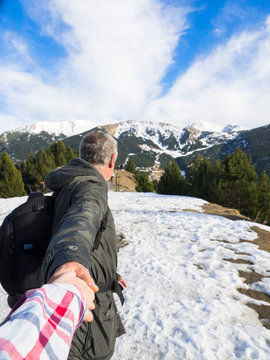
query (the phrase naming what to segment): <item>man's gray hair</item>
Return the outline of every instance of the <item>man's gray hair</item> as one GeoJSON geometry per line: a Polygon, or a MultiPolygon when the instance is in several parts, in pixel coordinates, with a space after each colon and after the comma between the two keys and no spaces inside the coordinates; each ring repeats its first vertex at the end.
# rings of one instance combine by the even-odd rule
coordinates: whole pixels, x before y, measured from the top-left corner
{"type": "Polygon", "coordinates": [[[104,132],[100,131],[94,131],[96,132],[91,132],[83,137],[80,143],[79,148],[79,156],[91,164],[99,165],[103,166],[107,165],[110,161],[113,154],[115,154],[115,162],[118,154],[117,151],[117,141],[110,135],[104,132]]]}

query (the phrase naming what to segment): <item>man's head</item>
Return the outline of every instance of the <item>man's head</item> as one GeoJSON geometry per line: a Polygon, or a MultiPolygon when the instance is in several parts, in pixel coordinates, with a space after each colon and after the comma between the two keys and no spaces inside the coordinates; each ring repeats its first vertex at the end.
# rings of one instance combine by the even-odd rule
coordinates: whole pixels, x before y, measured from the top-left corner
{"type": "Polygon", "coordinates": [[[88,162],[99,170],[107,181],[111,178],[113,172],[114,166],[117,156],[117,143],[115,139],[110,135],[101,131],[97,131],[95,132],[91,132],[82,138],[79,147],[79,156],[88,162]]]}

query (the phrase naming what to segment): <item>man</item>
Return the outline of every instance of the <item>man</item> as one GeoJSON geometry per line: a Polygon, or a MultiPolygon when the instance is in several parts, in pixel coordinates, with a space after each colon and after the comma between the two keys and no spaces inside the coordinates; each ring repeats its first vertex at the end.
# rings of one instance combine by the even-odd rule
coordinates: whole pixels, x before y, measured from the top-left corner
{"type": "MultiPolygon", "coordinates": [[[[56,198],[55,205],[55,215],[53,223],[53,234],[42,267],[42,271],[45,282],[51,281],[56,277],[66,272],[74,271],[78,277],[84,280],[89,284],[93,283],[90,273],[99,289],[96,294],[95,309],[93,313],[94,320],[90,323],[83,322],[79,329],[75,332],[68,359],[99,359],[108,360],[113,355],[116,337],[124,334],[124,329],[115,304],[112,292],[113,289],[121,296],[116,272],[117,266],[117,246],[114,222],[108,203],[107,193],[108,189],[107,183],[112,176],[117,155],[117,144],[111,135],[98,131],[86,135],[81,141],[79,149],[79,158],[72,159],[67,166],[56,169],[49,173],[45,181],[48,188],[55,190],[62,187],[56,198]]],[[[120,279],[122,286],[126,286],[125,282],[120,279]]]]}

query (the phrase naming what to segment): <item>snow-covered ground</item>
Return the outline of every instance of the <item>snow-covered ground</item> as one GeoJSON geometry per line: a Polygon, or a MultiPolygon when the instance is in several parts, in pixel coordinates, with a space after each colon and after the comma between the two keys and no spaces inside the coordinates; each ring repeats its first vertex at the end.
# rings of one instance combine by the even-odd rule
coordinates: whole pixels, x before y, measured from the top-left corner
{"type": "MultiPolygon", "coordinates": [[[[128,288],[125,292],[126,301],[123,307],[118,306],[126,329],[126,334],[117,340],[116,350],[112,360],[210,360],[255,359],[266,360],[270,359],[270,331],[263,327],[256,312],[245,305],[249,303],[269,305],[268,303],[252,299],[238,292],[237,287],[249,288],[239,276],[237,270],[249,271],[253,270],[263,275],[270,275],[270,253],[260,250],[251,241],[258,236],[251,229],[254,223],[243,221],[233,221],[217,216],[203,214],[201,208],[203,200],[193,198],[176,196],[162,196],[155,194],[109,192],[109,203],[114,214],[117,230],[124,234],[129,244],[119,250],[119,271],[128,283],[128,288]],[[249,260],[253,265],[231,263],[224,258],[249,260]],[[191,208],[201,213],[185,211],[191,208]],[[248,241],[239,243],[240,239],[248,241]]],[[[24,198],[0,199],[0,223],[9,211],[23,201],[24,198]]],[[[259,289],[270,295],[270,279],[266,278],[261,282],[250,286],[255,289],[259,289]]],[[[8,311],[5,292],[0,289],[0,309],[2,319],[8,311]]],[[[270,231],[270,227],[260,226],[265,230],[270,231]]]]}

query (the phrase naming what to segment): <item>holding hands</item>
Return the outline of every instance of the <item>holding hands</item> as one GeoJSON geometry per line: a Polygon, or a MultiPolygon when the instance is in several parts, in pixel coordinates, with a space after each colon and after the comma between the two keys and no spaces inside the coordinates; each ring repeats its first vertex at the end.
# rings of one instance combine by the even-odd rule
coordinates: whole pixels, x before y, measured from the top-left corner
{"type": "Polygon", "coordinates": [[[50,279],[49,283],[66,283],[70,284],[75,285],[82,291],[86,298],[87,302],[87,310],[85,314],[84,320],[89,322],[93,320],[93,315],[91,311],[95,308],[94,300],[95,296],[95,292],[97,292],[98,288],[89,273],[88,269],[79,263],[75,262],[67,262],[58,268],[50,279]]]}

